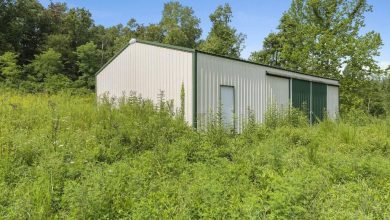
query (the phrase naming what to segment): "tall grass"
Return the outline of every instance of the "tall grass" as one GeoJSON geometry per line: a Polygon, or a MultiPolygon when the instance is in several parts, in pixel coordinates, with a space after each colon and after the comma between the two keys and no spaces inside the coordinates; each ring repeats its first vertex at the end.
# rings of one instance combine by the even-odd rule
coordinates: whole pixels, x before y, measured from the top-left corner
{"type": "Polygon", "coordinates": [[[108,219],[129,218],[138,219],[175,218],[179,219],[198,218],[243,218],[326,219],[330,218],[351,219],[390,219],[390,118],[377,119],[361,115],[346,118],[336,122],[328,120],[311,126],[296,112],[283,117],[275,117],[269,112],[265,123],[260,125],[249,119],[243,134],[236,134],[217,123],[209,125],[207,131],[196,132],[182,121],[182,117],[175,117],[164,103],[157,108],[151,102],[135,97],[124,99],[114,109],[112,101],[106,100],[100,106],[96,104],[94,94],[74,95],[66,93],[55,95],[27,95],[5,90],[0,96],[0,215],[2,219],[44,219],[49,218],[108,219]]]}

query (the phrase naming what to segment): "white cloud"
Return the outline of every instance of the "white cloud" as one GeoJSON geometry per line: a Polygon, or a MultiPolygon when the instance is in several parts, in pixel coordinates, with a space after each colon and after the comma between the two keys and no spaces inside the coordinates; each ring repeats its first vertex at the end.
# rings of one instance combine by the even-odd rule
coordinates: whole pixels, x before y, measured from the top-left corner
{"type": "Polygon", "coordinates": [[[390,61],[379,61],[379,66],[383,69],[385,69],[389,67],[390,65],[390,61]]]}

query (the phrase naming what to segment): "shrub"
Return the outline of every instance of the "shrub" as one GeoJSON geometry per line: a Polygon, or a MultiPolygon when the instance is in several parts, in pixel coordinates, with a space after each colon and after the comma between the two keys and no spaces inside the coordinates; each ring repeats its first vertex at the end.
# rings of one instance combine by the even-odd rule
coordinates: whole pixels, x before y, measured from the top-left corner
{"type": "Polygon", "coordinates": [[[298,219],[359,218],[390,219],[388,205],[390,201],[390,168],[389,153],[390,119],[378,119],[361,115],[359,121],[347,116],[337,121],[328,120],[309,126],[305,117],[295,109],[281,113],[269,111],[264,124],[257,124],[250,117],[241,135],[225,128],[216,117],[207,126],[206,130],[196,131],[185,124],[181,115],[175,115],[167,102],[161,102],[158,107],[133,95],[116,101],[107,99],[97,105],[94,95],[87,92],[68,90],[54,94],[27,94],[3,89],[0,96],[0,219],[50,218],[117,219],[123,218],[146,219],[176,218],[180,219],[201,218],[243,218],[298,219]]]}

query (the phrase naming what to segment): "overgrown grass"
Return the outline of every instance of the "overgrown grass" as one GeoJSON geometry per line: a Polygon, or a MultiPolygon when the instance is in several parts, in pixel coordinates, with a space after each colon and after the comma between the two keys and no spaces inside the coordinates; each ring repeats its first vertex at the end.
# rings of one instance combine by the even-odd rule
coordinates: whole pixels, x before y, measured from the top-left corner
{"type": "Polygon", "coordinates": [[[163,218],[187,219],[192,218],[211,218],[330,219],[390,219],[390,119],[378,119],[356,114],[338,122],[325,121],[311,127],[306,125],[299,116],[291,114],[283,119],[269,113],[266,124],[260,125],[250,121],[241,135],[227,131],[217,124],[211,125],[207,132],[195,132],[164,108],[157,110],[152,103],[134,97],[120,103],[118,108],[113,108],[108,101],[97,107],[93,93],[75,96],[65,93],[57,95],[27,95],[4,91],[0,96],[0,219],[37,219],[54,218],[107,219],[130,218],[136,219],[163,218]]]}

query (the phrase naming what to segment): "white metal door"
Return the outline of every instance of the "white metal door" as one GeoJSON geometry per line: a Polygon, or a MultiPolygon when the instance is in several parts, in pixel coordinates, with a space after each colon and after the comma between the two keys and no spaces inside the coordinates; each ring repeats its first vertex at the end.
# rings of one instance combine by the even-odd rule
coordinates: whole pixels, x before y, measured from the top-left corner
{"type": "Polygon", "coordinates": [[[327,106],[328,116],[332,119],[336,119],[339,113],[339,88],[335,86],[328,85],[327,88],[327,106]]]}
{"type": "Polygon", "coordinates": [[[234,126],[233,122],[234,122],[235,105],[234,88],[233,86],[221,86],[220,89],[221,94],[220,95],[221,108],[222,120],[225,126],[234,126]]]}

